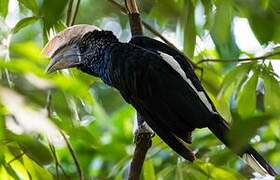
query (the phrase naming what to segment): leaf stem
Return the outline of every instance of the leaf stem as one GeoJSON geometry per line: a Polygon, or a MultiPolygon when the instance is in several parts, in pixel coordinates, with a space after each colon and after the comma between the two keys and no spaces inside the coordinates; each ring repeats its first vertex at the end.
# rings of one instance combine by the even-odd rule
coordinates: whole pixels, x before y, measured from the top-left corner
{"type": "Polygon", "coordinates": [[[74,161],[75,165],[76,166],[79,178],[79,180],[84,180],[82,168],[81,167],[76,154],[71,144],[68,140],[64,133],[60,130],[60,132],[63,138],[66,143],[68,149],[74,161]]]}
{"type": "Polygon", "coordinates": [[[70,26],[71,22],[72,10],[74,0],[69,0],[68,8],[67,12],[66,23],[67,26],[70,26]]]}
{"type": "MultiPolygon", "coordinates": [[[[133,122],[137,125],[137,129],[134,136],[135,144],[136,145],[130,166],[128,178],[130,180],[136,180],[140,179],[141,172],[145,159],[147,153],[152,144],[152,136],[153,132],[151,132],[147,125],[146,126],[145,120],[138,112],[137,115],[137,121],[133,122]]],[[[142,20],[141,20],[137,5],[135,0],[125,0],[125,3],[128,14],[130,26],[130,28],[132,36],[143,35],[143,33],[142,20]]],[[[125,10],[125,8],[122,8],[121,5],[117,5],[123,10],[125,10]]]]}
{"type": "Polygon", "coordinates": [[[25,153],[24,152],[20,154],[19,154],[13,158],[13,159],[6,163],[9,165],[10,164],[16,160],[17,160],[22,157],[25,153]]]}
{"type": "Polygon", "coordinates": [[[74,12],[74,16],[73,14],[72,20],[70,24],[70,26],[74,25],[75,23],[75,22],[79,8],[80,4],[80,0],[77,0],[77,2],[74,12]]]}
{"type": "Polygon", "coordinates": [[[233,59],[203,59],[196,63],[196,65],[197,65],[208,62],[225,63],[230,63],[243,62],[252,61],[265,60],[271,57],[278,55],[280,55],[280,51],[278,52],[269,53],[269,54],[257,57],[249,58],[233,59]]]}
{"type": "MultiPolygon", "coordinates": [[[[198,66],[182,53],[181,52],[178,48],[167,39],[159,32],[150,25],[144,21],[142,19],[141,22],[145,28],[156,36],[158,37],[165,43],[179,52],[183,55],[192,66],[194,69],[198,69],[202,71],[202,68],[198,66]]],[[[108,1],[122,11],[122,12],[127,13],[127,12],[126,8],[114,0],[106,0],[108,1]]],[[[131,7],[131,4],[134,4],[132,3],[126,3],[126,6],[130,5],[131,7]]],[[[130,7],[130,9],[131,9],[133,10],[134,9],[130,7]]],[[[137,9],[138,11],[138,8],[137,9]]]]}

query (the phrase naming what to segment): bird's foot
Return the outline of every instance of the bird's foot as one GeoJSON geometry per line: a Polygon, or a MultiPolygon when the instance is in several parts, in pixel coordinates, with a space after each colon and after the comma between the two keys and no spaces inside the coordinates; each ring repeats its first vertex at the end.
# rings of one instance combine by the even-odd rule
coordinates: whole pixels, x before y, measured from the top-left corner
{"type": "Polygon", "coordinates": [[[145,122],[141,124],[136,130],[134,134],[134,143],[137,144],[138,144],[141,139],[146,138],[151,138],[155,136],[155,134],[152,130],[146,123],[147,122],[145,122]]]}

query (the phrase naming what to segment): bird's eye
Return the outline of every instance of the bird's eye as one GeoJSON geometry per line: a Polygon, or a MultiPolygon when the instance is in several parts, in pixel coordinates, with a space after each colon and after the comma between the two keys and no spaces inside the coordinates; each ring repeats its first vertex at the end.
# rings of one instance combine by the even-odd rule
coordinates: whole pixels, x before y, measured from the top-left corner
{"type": "Polygon", "coordinates": [[[87,47],[85,44],[81,44],[79,47],[80,52],[82,53],[86,51],[87,47]]]}

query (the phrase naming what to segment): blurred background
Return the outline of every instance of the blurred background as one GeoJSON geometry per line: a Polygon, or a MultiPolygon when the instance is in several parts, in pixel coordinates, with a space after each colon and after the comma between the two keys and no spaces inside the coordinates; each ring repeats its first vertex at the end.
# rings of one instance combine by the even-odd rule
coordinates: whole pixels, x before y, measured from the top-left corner
{"type": "MultiPolygon", "coordinates": [[[[45,43],[58,32],[73,24],[92,24],[106,30],[111,30],[123,42],[127,42],[131,37],[127,16],[116,3],[123,6],[123,0],[0,0],[0,179],[78,179],[81,172],[86,179],[127,179],[129,163],[133,153],[133,121],[135,117],[135,110],[122,99],[117,91],[105,85],[100,80],[81,73],[74,69],[49,75],[44,72],[49,60],[40,54],[45,43]]],[[[159,34],[190,58],[197,74],[219,111],[233,126],[233,132],[229,135],[235,147],[241,147],[247,140],[280,172],[280,88],[279,84],[280,66],[279,60],[280,56],[280,0],[138,0],[141,16],[146,25],[145,35],[160,40],[159,34]]],[[[191,164],[179,157],[156,136],[144,164],[142,178],[146,180],[167,179],[260,179],[260,175],[249,168],[235,155],[223,145],[206,129],[197,129],[193,134],[193,141],[191,148],[196,152],[198,160],[191,164]]]]}

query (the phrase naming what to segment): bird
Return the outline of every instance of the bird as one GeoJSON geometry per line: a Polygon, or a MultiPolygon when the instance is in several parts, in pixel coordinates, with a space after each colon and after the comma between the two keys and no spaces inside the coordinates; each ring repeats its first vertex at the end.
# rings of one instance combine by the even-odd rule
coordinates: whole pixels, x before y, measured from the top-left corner
{"type": "Polygon", "coordinates": [[[178,154],[184,158],[193,162],[194,158],[189,158],[189,148],[185,145],[191,143],[191,134],[195,129],[208,128],[218,139],[239,156],[254,170],[263,175],[269,175],[274,176],[278,174],[269,163],[248,143],[241,151],[237,151],[232,148],[226,134],[230,131],[230,125],[217,110],[199,80],[185,56],[177,50],[157,40],[144,36],[133,36],[129,42],[120,42],[116,36],[110,31],[102,30],[95,26],[84,24],[78,24],[70,27],[59,33],[50,40],[44,48],[42,52],[51,59],[46,69],[48,73],[63,69],[76,68],[80,71],[99,78],[106,84],[118,90],[125,101],[133,106],[153,131],[169,146],[178,154]]]}

